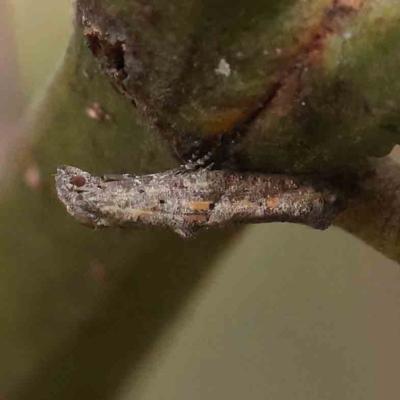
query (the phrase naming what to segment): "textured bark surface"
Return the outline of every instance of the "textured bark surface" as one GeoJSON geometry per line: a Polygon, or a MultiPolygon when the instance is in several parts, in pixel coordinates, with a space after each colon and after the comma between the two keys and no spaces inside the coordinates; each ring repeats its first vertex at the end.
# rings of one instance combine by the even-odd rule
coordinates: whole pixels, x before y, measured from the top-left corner
{"type": "Polygon", "coordinates": [[[299,1],[289,0],[277,2],[211,0],[185,1],[110,1],[78,0],[77,5],[79,23],[92,51],[117,88],[137,106],[147,124],[154,127],[167,138],[178,155],[185,160],[195,152],[221,145],[225,163],[232,164],[243,170],[294,172],[322,172],[331,174],[365,163],[367,156],[385,156],[399,140],[400,112],[400,86],[398,70],[400,57],[396,49],[400,32],[400,9],[393,0],[327,0],[299,1]]]}

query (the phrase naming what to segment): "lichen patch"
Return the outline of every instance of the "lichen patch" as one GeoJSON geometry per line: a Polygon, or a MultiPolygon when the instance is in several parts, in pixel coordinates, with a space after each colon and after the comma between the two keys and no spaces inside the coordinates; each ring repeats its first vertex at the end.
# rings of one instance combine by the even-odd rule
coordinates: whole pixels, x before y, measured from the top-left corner
{"type": "Polygon", "coordinates": [[[215,70],[215,73],[219,75],[224,75],[222,76],[229,77],[231,74],[231,68],[229,63],[223,58],[221,59],[220,60],[218,66],[215,70]]]}

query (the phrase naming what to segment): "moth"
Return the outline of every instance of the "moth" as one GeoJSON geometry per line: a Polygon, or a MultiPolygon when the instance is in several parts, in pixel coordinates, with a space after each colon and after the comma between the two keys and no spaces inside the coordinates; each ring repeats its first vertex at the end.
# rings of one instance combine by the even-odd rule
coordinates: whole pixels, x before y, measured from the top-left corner
{"type": "Polygon", "coordinates": [[[273,222],[288,222],[304,224],[314,228],[323,230],[329,227],[333,219],[342,208],[341,196],[333,189],[318,181],[303,177],[292,177],[284,175],[247,173],[203,168],[192,170],[181,168],[149,175],[108,175],[97,177],[72,166],[63,166],[58,168],[55,178],[58,197],[64,204],[69,214],[82,223],[94,228],[111,227],[153,227],[170,228],[184,238],[194,237],[199,231],[211,228],[219,228],[232,224],[243,224],[273,222]]]}

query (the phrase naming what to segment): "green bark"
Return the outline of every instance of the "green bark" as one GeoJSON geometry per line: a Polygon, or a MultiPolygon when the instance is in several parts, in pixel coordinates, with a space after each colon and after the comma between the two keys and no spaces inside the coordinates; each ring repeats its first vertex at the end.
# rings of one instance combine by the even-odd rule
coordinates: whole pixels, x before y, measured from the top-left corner
{"type": "Polygon", "coordinates": [[[400,185],[400,165],[388,157],[382,159],[378,159],[371,161],[371,171],[364,178],[360,180],[358,187],[358,195],[350,201],[346,210],[335,220],[335,224],[358,237],[377,250],[399,263],[400,263],[400,203],[399,199],[400,185]]]}
{"type": "Polygon", "coordinates": [[[0,249],[1,281],[8,283],[0,292],[4,306],[3,319],[9,321],[3,328],[4,337],[12,338],[13,347],[2,348],[2,358],[13,360],[0,374],[0,385],[3,391],[11,390],[11,383],[19,382],[23,389],[15,397],[19,399],[72,399],[78,391],[81,398],[109,399],[132,366],[139,362],[152,343],[210,267],[217,254],[231,241],[235,232],[213,232],[188,242],[167,231],[93,231],[79,225],[68,216],[55,194],[53,173],[60,164],[71,163],[96,171],[122,172],[129,170],[141,173],[170,168],[176,164],[160,137],[138,125],[136,112],[126,100],[113,90],[96,65],[80,34],[74,34],[61,69],[48,89],[44,100],[38,109],[29,129],[34,142],[23,154],[20,172],[12,177],[8,193],[2,197],[0,211],[2,239],[0,249]],[[95,101],[112,117],[112,121],[90,119],[85,109],[95,101]],[[40,170],[40,185],[26,178],[25,168],[40,170]],[[95,354],[102,348],[101,365],[95,354]],[[24,303],[29,304],[30,315],[26,316],[24,303]],[[91,370],[91,375],[82,375],[82,369],[91,370]],[[21,357],[15,356],[16,347],[21,351],[21,357]],[[21,294],[20,285],[26,290],[21,294]]]}

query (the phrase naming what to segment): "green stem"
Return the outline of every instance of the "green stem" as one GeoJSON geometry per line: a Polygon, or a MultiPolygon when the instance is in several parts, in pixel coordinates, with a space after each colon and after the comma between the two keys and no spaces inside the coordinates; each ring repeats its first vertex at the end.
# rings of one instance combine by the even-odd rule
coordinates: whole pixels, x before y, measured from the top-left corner
{"type": "Polygon", "coordinates": [[[9,337],[8,345],[1,350],[3,359],[13,360],[13,366],[0,374],[0,388],[11,391],[11,382],[24,389],[16,395],[18,399],[60,399],[84,398],[109,399],[129,371],[138,364],[211,267],[216,257],[233,239],[235,232],[221,231],[203,235],[198,240],[184,241],[169,231],[94,231],[79,225],[68,215],[57,198],[54,187],[54,174],[59,164],[72,163],[92,170],[116,172],[135,171],[139,173],[162,170],[176,166],[166,144],[155,134],[142,128],[133,105],[113,90],[105,77],[100,73],[81,35],[74,35],[61,68],[36,112],[28,133],[33,139],[33,144],[19,158],[19,172],[14,176],[7,194],[1,199],[0,216],[1,220],[0,265],[5,266],[0,273],[2,304],[7,304],[2,317],[13,322],[1,326],[1,337],[9,337]],[[96,119],[101,113],[110,117],[96,119]]]}
{"type": "Polygon", "coordinates": [[[335,224],[364,241],[369,245],[388,257],[400,263],[400,165],[390,158],[385,158],[381,159],[377,159],[371,162],[372,172],[366,177],[361,179],[359,183],[359,191],[356,197],[351,200],[349,206],[344,213],[340,215],[335,224]]]}

